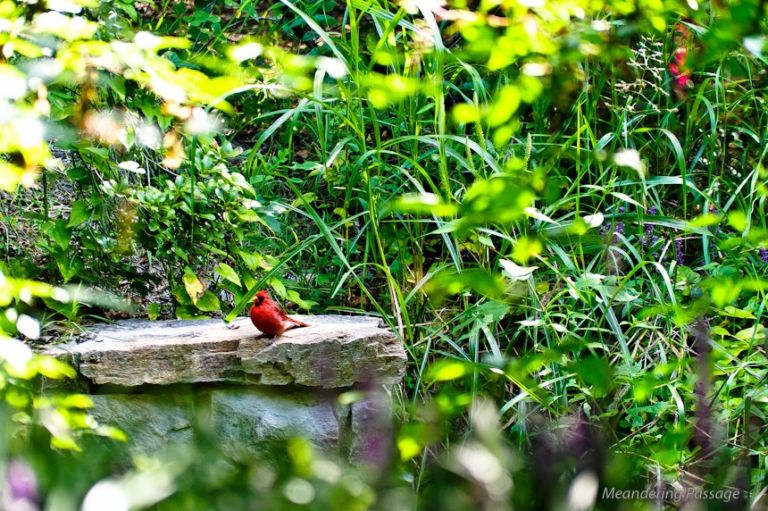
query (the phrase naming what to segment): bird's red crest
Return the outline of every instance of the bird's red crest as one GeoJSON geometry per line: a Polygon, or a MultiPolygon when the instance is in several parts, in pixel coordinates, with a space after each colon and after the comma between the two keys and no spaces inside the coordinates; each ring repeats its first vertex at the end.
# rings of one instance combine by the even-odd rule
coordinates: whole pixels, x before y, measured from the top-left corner
{"type": "Polygon", "coordinates": [[[259,305],[260,305],[266,301],[269,301],[270,297],[269,293],[265,290],[260,290],[256,295],[254,299],[254,304],[259,305]]]}

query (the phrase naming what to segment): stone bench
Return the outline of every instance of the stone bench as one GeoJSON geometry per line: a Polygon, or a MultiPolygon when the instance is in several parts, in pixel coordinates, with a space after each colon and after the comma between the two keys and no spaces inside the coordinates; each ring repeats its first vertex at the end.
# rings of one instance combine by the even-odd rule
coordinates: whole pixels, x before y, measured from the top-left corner
{"type": "Polygon", "coordinates": [[[195,425],[204,424],[215,432],[224,450],[261,452],[268,443],[300,434],[327,452],[337,452],[348,459],[375,458],[385,453],[391,428],[391,403],[387,394],[387,386],[401,382],[407,361],[404,349],[393,333],[381,326],[378,318],[325,315],[300,318],[312,326],[290,330],[276,339],[262,337],[246,317],[227,324],[220,320],[168,321],[129,320],[95,327],[71,343],[50,348],[47,353],[72,364],[78,372],[80,389],[89,393],[95,403],[91,413],[99,422],[118,426],[131,437],[130,449],[135,453],[151,454],[169,443],[190,443],[195,425]]]}

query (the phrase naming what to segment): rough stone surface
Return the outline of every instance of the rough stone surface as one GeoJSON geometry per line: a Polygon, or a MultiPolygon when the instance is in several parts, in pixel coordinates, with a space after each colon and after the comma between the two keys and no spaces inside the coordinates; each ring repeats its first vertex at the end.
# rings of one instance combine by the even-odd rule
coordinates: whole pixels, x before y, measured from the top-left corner
{"type": "Polygon", "coordinates": [[[71,362],[80,374],[95,384],[109,384],[131,387],[149,384],[165,385],[183,383],[223,382],[334,388],[349,387],[359,383],[373,382],[386,384],[400,382],[405,368],[406,356],[402,346],[391,332],[380,327],[378,318],[324,315],[298,318],[310,323],[310,327],[290,330],[274,340],[260,335],[247,318],[242,318],[229,325],[220,320],[162,321],[129,320],[91,329],[85,342],[67,344],[50,349],[47,353],[71,362]]]}
{"type": "Polygon", "coordinates": [[[140,394],[132,395],[110,394],[90,396],[95,406],[88,411],[99,423],[116,426],[126,433],[131,441],[130,447],[133,453],[150,454],[159,452],[168,445],[191,443],[195,412],[195,406],[192,393],[171,393],[169,394],[140,394]]]}
{"type": "Polygon", "coordinates": [[[281,440],[294,436],[301,436],[327,452],[333,450],[338,446],[340,432],[339,423],[333,401],[305,392],[296,392],[274,391],[249,388],[217,390],[210,392],[210,412],[211,422],[223,447],[236,450],[258,450],[258,446],[270,441],[281,440]]]}
{"type": "Polygon", "coordinates": [[[366,392],[363,398],[348,405],[339,405],[336,393],[319,394],[308,389],[296,389],[234,386],[220,388],[176,389],[148,394],[104,394],[91,396],[95,406],[88,411],[100,424],[115,425],[125,432],[131,441],[123,446],[125,456],[159,454],[169,447],[191,445],[196,427],[202,427],[214,435],[222,451],[233,455],[270,453],[273,447],[294,436],[302,437],[327,454],[336,454],[356,464],[371,468],[384,468],[392,456],[391,402],[383,391],[366,392]]]}

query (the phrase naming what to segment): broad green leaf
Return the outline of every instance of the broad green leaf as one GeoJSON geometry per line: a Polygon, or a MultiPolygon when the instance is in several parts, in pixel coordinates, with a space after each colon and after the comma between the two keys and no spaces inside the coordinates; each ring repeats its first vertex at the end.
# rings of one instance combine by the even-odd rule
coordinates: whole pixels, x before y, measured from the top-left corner
{"type": "Polygon", "coordinates": [[[720,314],[731,317],[739,318],[744,319],[754,319],[755,317],[753,313],[749,311],[738,308],[731,305],[729,305],[720,311],[720,314]]]}
{"type": "Polygon", "coordinates": [[[205,312],[213,312],[221,310],[220,302],[217,296],[210,290],[206,290],[198,299],[195,304],[198,309],[205,312]]]}
{"type": "Polygon", "coordinates": [[[186,292],[193,302],[193,303],[197,303],[197,301],[203,294],[205,290],[205,287],[196,274],[188,267],[186,267],[182,278],[186,292]]]}
{"type": "Polygon", "coordinates": [[[71,229],[67,227],[67,222],[62,219],[58,219],[53,224],[49,224],[43,228],[63,251],[69,248],[71,241],[71,229]]]}
{"type": "Polygon", "coordinates": [[[729,213],[727,218],[729,225],[738,231],[742,232],[746,229],[748,224],[748,220],[746,214],[742,211],[735,210],[729,213]]]}
{"type": "Polygon", "coordinates": [[[56,264],[65,282],[67,282],[73,278],[84,269],[84,264],[83,259],[79,256],[73,256],[67,253],[56,254],[56,264]]]}
{"type": "Polygon", "coordinates": [[[189,305],[180,305],[182,306],[177,306],[174,312],[177,319],[206,319],[210,317],[202,314],[201,315],[199,310],[195,306],[189,305]]]}
{"type": "Polygon", "coordinates": [[[478,294],[495,299],[503,298],[506,288],[506,282],[501,275],[491,273],[482,268],[471,268],[460,272],[456,272],[452,270],[446,270],[438,273],[424,286],[425,290],[435,302],[441,302],[448,296],[460,293],[466,289],[471,289],[478,294]]]}
{"type": "Polygon", "coordinates": [[[46,377],[53,379],[70,378],[74,378],[76,374],[75,370],[67,364],[52,357],[45,356],[37,357],[37,368],[39,373],[46,377]]]}
{"type": "Polygon", "coordinates": [[[272,266],[261,254],[255,253],[250,253],[243,251],[237,251],[238,254],[248,268],[253,271],[264,270],[270,270],[272,266]]]}
{"type": "Polygon", "coordinates": [[[486,117],[487,121],[491,127],[497,127],[507,122],[517,110],[521,101],[521,96],[516,85],[507,85],[502,88],[497,97],[491,105],[486,117]]]}
{"type": "Polygon", "coordinates": [[[459,227],[467,228],[492,224],[504,224],[522,219],[525,215],[526,209],[532,205],[536,195],[517,179],[516,175],[500,175],[487,179],[476,180],[470,187],[463,199],[459,209],[459,227]]]}
{"type": "Polygon", "coordinates": [[[766,329],[764,325],[760,324],[755,325],[755,326],[741,330],[734,335],[734,337],[740,340],[747,341],[751,341],[755,339],[765,339],[765,333],[766,329]]]}
{"type": "Polygon", "coordinates": [[[66,227],[76,227],[86,222],[90,217],[87,201],[83,200],[76,200],[72,205],[69,220],[66,227]]]}
{"type": "Polygon", "coordinates": [[[319,303],[311,300],[303,300],[299,294],[299,293],[293,290],[288,290],[286,294],[286,299],[297,304],[301,309],[308,310],[319,303]]]}
{"type": "Polygon", "coordinates": [[[603,358],[593,356],[575,361],[572,365],[572,369],[587,386],[591,387],[592,393],[595,397],[601,397],[606,395],[611,389],[613,385],[613,372],[609,362],[603,358]]]}
{"type": "Polygon", "coordinates": [[[147,305],[147,314],[149,319],[151,320],[155,320],[159,317],[161,310],[160,305],[154,302],[147,305]]]}
{"type": "Polygon", "coordinates": [[[214,272],[222,278],[231,282],[238,286],[241,286],[241,282],[239,277],[236,272],[232,267],[225,263],[221,262],[214,268],[214,272]]]}

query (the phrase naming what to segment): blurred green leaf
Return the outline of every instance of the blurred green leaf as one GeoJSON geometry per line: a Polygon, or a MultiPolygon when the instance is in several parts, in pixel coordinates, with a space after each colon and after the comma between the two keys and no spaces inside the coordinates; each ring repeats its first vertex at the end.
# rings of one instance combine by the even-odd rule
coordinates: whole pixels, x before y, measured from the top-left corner
{"type": "Polygon", "coordinates": [[[441,360],[432,366],[428,372],[427,376],[427,380],[431,382],[446,381],[454,380],[463,377],[467,372],[467,368],[465,363],[453,360],[441,360]]]}
{"type": "Polygon", "coordinates": [[[416,214],[431,214],[441,217],[452,216],[456,214],[458,210],[457,205],[446,203],[437,195],[430,193],[420,193],[418,194],[406,194],[399,197],[394,205],[395,209],[406,212],[416,214]]]}
{"type": "Polygon", "coordinates": [[[458,273],[453,270],[446,270],[439,272],[423,287],[433,300],[438,303],[444,300],[448,296],[460,293],[469,288],[480,295],[495,299],[501,299],[504,295],[506,288],[506,283],[501,275],[491,273],[482,268],[471,268],[458,273]]]}

